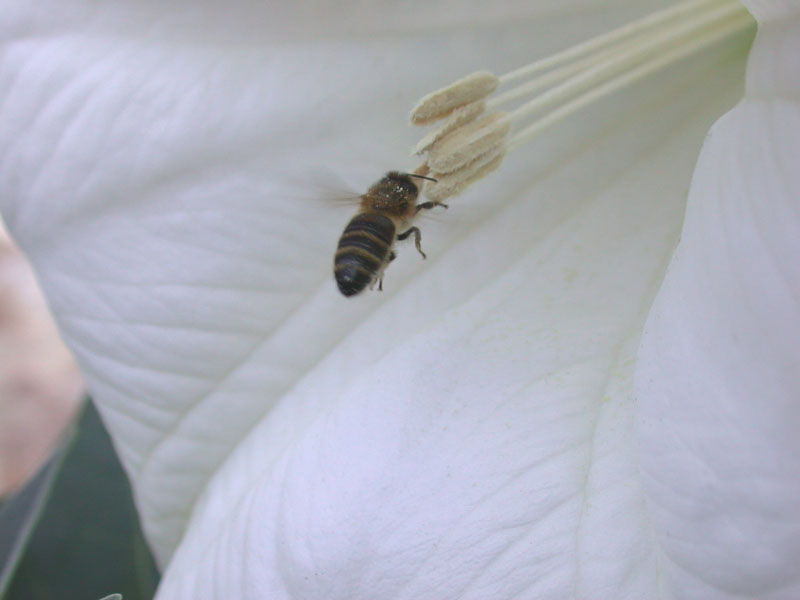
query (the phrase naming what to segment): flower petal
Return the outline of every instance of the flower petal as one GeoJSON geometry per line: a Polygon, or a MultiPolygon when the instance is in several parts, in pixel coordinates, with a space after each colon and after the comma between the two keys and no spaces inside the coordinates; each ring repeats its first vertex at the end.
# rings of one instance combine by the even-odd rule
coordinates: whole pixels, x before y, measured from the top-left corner
{"type": "MultiPolygon", "coordinates": [[[[691,85],[670,96],[660,88],[638,90],[637,103],[647,96],[653,104],[617,107],[616,120],[590,114],[508,162],[501,177],[483,183],[448,212],[467,211],[466,223],[450,220],[449,247],[431,250],[427,268],[397,294],[386,291],[379,307],[291,389],[226,462],[201,497],[185,537],[162,582],[160,598],[480,598],[545,597],[642,598],[658,594],[658,567],[635,462],[631,381],[639,334],[679,230],[689,171],[706,128],[725,103],[715,86],[691,85]],[[588,136],[598,122],[603,135],[588,136]],[[541,164],[532,177],[530,164],[541,164]]],[[[730,66],[702,81],[736,81],[736,69],[730,66]]],[[[392,266],[393,281],[406,276],[407,265],[392,266]]]]}
{"type": "MultiPolygon", "coordinates": [[[[416,98],[487,56],[497,65],[515,65],[648,11],[645,5],[600,7],[598,20],[578,19],[552,2],[548,19],[527,17],[459,32],[414,15],[415,36],[387,28],[336,29],[312,43],[295,44],[287,32],[276,41],[247,24],[250,10],[200,12],[187,3],[174,13],[146,3],[109,5],[93,17],[94,3],[76,2],[75,18],[56,8],[14,22],[18,39],[4,51],[0,84],[6,93],[0,128],[2,207],[14,234],[31,257],[65,336],[76,353],[133,481],[146,531],[163,566],[181,539],[191,513],[194,519],[160,592],[164,598],[253,596],[354,597],[382,590],[411,598],[440,587],[482,597],[609,590],[611,597],[637,597],[654,589],[656,574],[631,452],[630,376],[638,332],[678,229],[688,172],[706,125],[728,104],[714,84],[696,85],[703,61],[599,106],[507,162],[501,174],[461,199],[441,223],[426,225],[424,244],[432,259],[423,264],[405,251],[392,266],[384,291],[348,302],[337,295],[330,276],[331,250],[345,220],[292,200],[276,174],[321,163],[364,185],[398,162],[414,139],[400,118],[416,98]]],[[[721,88],[735,87],[737,67],[716,72],[721,88]]]]}
{"type": "Polygon", "coordinates": [[[800,151],[800,94],[795,58],[800,55],[800,29],[794,24],[769,23],[759,30],[748,71],[747,99],[714,126],[705,145],[693,181],[682,239],[647,324],[639,357],[637,388],[642,468],[657,537],[662,550],[665,583],[676,598],[796,598],[800,596],[800,474],[798,429],[800,425],[800,262],[800,172],[796,161],[800,151]]]}

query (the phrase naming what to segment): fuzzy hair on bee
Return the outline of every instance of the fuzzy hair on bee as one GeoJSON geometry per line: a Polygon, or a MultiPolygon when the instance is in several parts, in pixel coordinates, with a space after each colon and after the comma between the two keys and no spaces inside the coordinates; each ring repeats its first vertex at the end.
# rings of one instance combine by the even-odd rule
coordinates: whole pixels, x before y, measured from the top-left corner
{"type": "Polygon", "coordinates": [[[352,297],[378,282],[378,289],[382,290],[383,273],[388,264],[395,258],[394,245],[397,240],[405,240],[413,234],[416,248],[423,258],[427,257],[421,248],[421,231],[411,224],[420,210],[428,210],[438,206],[448,207],[443,204],[432,202],[417,203],[420,190],[414,178],[436,181],[423,175],[390,171],[376,182],[360,198],[360,210],[346,226],[339,240],[334,259],[334,273],[338,288],[345,297],[352,297]]]}

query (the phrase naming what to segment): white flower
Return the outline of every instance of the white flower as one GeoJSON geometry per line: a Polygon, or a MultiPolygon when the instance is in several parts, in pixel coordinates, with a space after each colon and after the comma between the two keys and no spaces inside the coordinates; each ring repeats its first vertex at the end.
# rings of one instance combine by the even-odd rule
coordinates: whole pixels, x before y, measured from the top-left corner
{"type": "Polygon", "coordinates": [[[746,40],[738,39],[589,107],[506,158],[503,168],[456,200],[438,222],[422,223],[426,262],[405,246],[387,273],[383,291],[347,301],[339,296],[330,274],[333,248],[347,217],[297,200],[285,177],[322,164],[364,188],[385,170],[411,167],[403,153],[415,138],[400,118],[421,94],[477,67],[507,70],[647,13],[660,3],[541,2],[357,4],[322,2],[275,7],[246,2],[114,3],[56,0],[4,8],[5,45],[0,70],[0,207],[11,231],[31,258],[68,344],[75,352],[132,480],[146,532],[165,571],[160,598],[616,598],[791,598],[800,594],[800,496],[797,457],[800,317],[798,141],[800,137],[797,2],[751,2],[762,26],[750,58],[746,98],[711,130],[684,210],[695,159],[710,125],[741,96],[746,40]],[[683,226],[682,240],[665,280],[663,276],[683,226]]]}

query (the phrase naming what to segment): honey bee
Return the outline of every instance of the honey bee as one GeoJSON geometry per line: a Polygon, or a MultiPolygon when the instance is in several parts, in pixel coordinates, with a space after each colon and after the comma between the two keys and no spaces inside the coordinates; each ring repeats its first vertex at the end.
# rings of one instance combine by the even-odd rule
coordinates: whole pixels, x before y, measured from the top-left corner
{"type": "Polygon", "coordinates": [[[413,234],[416,248],[424,260],[426,256],[420,247],[421,235],[418,227],[410,226],[419,211],[445,205],[433,202],[416,203],[419,193],[419,188],[412,178],[437,180],[421,175],[391,171],[371,186],[361,197],[360,210],[348,223],[339,240],[334,260],[334,272],[338,288],[344,296],[349,297],[358,294],[377,280],[382,291],[383,270],[396,257],[393,247],[396,240],[404,240],[413,234]]]}

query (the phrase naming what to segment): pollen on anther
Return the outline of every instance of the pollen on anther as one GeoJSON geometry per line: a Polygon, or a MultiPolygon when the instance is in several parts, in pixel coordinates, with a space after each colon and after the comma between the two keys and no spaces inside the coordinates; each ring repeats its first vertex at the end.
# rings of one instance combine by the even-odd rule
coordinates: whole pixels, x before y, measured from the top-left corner
{"type": "Polygon", "coordinates": [[[510,127],[510,122],[504,113],[493,113],[482,116],[451,133],[432,145],[428,155],[428,164],[433,172],[442,173],[449,173],[462,168],[472,163],[479,157],[502,145],[510,127]]]}
{"type": "Polygon", "coordinates": [[[462,192],[473,183],[481,179],[499,167],[503,161],[506,151],[505,146],[499,145],[461,169],[447,174],[432,173],[438,180],[434,183],[428,183],[425,187],[425,195],[430,201],[440,202],[462,192]]]}
{"type": "Polygon", "coordinates": [[[412,110],[410,116],[411,123],[415,125],[425,125],[445,117],[459,107],[482,99],[492,93],[498,86],[499,80],[495,75],[487,71],[477,71],[463,78],[446,87],[431,93],[422,98],[412,110]]]}
{"type": "Polygon", "coordinates": [[[482,98],[481,100],[470,103],[455,109],[446,119],[443,124],[423,137],[413,150],[412,154],[421,154],[429,150],[432,145],[451,132],[460,127],[474,120],[485,111],[486,103],[482,98]]]}

